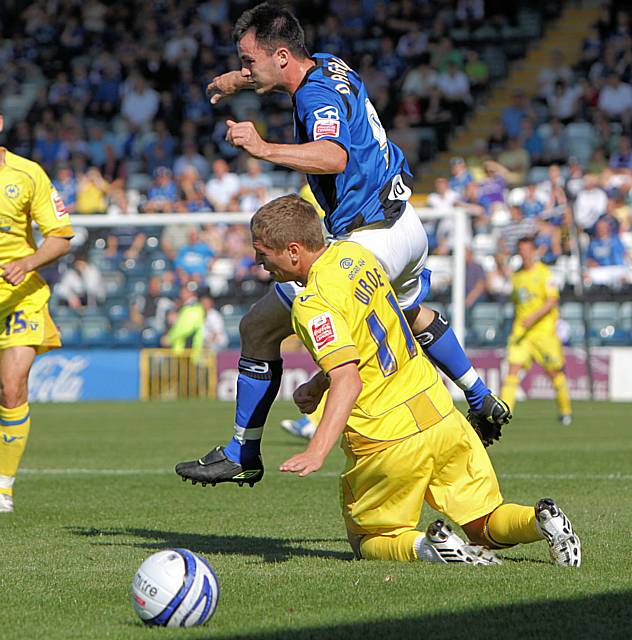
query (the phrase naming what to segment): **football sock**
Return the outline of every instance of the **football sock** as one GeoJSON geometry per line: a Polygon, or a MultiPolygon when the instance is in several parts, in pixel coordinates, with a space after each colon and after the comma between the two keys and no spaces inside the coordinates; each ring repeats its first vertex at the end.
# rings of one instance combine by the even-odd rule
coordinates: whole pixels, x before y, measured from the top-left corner
{"type": "Polygon", "coordinates": [[[569,415],[572,413],[571,404],[567,381],[565,374],[560,372],[551,379],[556,392],[557,402],[560,415],[569,415]]]}
{"type": "Polygon", "coordinates": [[[526,506],[508,503],[500,506],[489,514],[485,522],[483,530],[484,535],[494,549],[512,546],[519,543],[529,543],[543,539],[536,527],[535,508],[526,506]]]}
{"type": "Polygon", "coordinates": [[[13,482],[18,470],[27,442],[30,429],[30,414],[28,402],[14,408],[7,408],[0,405],[0,493],[12,495],[13,482]]]}
{"type": "Polygon", "coordinates": [[[448,322],[441,314],[435,312],[434,320],[420,334],[415,337],[426,355],[462,390],[471,408],[475,411],[482,409],[483,399],[492,392],[482,380],[470,362],[448,322]]]}
{"type": "Polygon", "coordinates": [[[417,530],[411,530],[402,533],[396,536],[372,535],[364,536],[361,542],[360,547],[363,558],[371,560],[387,560],[407,562],[414,561],[418,559],[414,549],[414,542],[424,534],[417,530]]]}
{"type": "Polygon", "coordinates": [[[279,391],[282,374],[282,360],[266,361],[249,358],[241,357],[238,366],[239,372],[237,382],[236,413],[234,431],[234,435],[224,450],[226,457],[234,462],[246,465],[256,460],[260,453],[260,446],[264,425],[271,407],[279,391]]]}
{"type": "Polygon", "coordinates": [[[514,411],[517,391],[519,384],[519,378],[515,375],[507,375],[504,380],[501,391],[501,397],[509,406],[512,412],[514,411]]]}

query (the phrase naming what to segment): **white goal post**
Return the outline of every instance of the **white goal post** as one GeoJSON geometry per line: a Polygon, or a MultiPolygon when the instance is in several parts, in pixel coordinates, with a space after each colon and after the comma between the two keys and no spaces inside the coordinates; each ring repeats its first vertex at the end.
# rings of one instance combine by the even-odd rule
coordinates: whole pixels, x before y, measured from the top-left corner
{"type": "MultiPolygon", "coordinates": [[[[75,228],[99,228],[132,226],[136,227],[151,226],[163,226],[187,224],[203,225],[208,224],[248,224],[254,212],[216,212],[214,213],[193,213],[187,214],[171,213],[157,214],[81,215],[75,214],[72,218],[72,223],[75,228]]],[[[450,216],[454,216],[454,233],[452,263],[451,306],[451,325],[459,341],[464,345],[465,333],[465,263],[467,216],[467,212],[459,208],[440,210],[425,208],[415,208],[422,221],[435,221],[450,216]]]]}

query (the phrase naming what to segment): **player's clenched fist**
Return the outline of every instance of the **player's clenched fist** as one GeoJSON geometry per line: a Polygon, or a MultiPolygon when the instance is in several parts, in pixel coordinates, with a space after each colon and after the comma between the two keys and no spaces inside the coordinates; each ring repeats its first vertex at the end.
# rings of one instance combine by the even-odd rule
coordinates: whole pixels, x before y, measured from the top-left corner
{"type": "Polygon", "coordinates": [[[0,266],[1,274],[2,278],[10,284],[16,286],[20,284],[24,279],[26,275],[30,270],[24,259],[10,262],[0,266]]]}
{"type": "Polygon", "coordinates": [[[249,121],[243,122],[236,122],[228,119],[226,122],[228,129],[226,135],[226,140],[232,145],[243,149],[256,158],[262,158],[265,150],[266,144],[257,131],[253,123],[249,121]]]}
{"type": "Polygon", "coordinates": [[[240,71],[232,71],[215,77],[207,86],[206,94],[212,105],[217,104],[220,100],[241,90],[252,84],[248,79],[243,77],[240,71]]]}

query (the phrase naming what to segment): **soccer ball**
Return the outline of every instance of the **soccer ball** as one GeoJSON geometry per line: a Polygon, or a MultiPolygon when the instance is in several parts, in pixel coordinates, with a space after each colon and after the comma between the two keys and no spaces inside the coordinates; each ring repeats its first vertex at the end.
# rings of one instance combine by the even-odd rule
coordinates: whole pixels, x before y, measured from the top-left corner
{"type": "Polygon", "coordinates": [[[206,561],[200,556],[186,549],[178,548],[160,551],[147,558],[140,566],[133,579],[131,587],[131,598],[134,609],[144,623],[148,625],[175,627],[189,627],[203,624],[213,615],[217,607],[220,591],[217,577],[206,561]]]}

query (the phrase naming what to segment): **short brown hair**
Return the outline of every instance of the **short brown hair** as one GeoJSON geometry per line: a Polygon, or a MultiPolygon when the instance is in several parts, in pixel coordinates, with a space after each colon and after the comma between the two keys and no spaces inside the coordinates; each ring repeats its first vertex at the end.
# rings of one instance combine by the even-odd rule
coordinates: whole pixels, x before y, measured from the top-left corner
{"type": "Polygon", "coordinates": [[[324,246],[323,232],[320,220],[316,211],[312,205],[297,195],[287,195],[275,199],[262,206],[255,214],[251,221],[251,233],[254,240],[275,251],[284,250],[290,242],[297,242],[310,251],[316,251],[324,246]]]}

